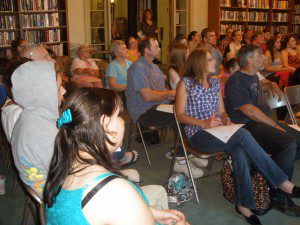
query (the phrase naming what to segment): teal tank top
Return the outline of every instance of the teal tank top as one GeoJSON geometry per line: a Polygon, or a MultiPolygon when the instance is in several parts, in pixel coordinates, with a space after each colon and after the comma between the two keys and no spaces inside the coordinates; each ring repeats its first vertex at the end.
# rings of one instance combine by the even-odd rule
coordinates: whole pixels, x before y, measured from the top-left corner
{"type": "MultiPolygon", "coordinates": [[[[55,202],[51,208],[46,207],[46,224],[49,225],[88,225],[90,224],[87,220],[85,216],[82,211],[81,204],[83,194],[86,189],[91,185],[101,179],[102,179],[115,174],[110,173],[106,173],[100,175],[84,186],[83,188],[72,190],[61,189],[60,193],[57,196],[55,202]]],[[[149,207],[149,202],[147,198],[140,188],[136,186],[136,185],[129,181],[129,182],[136,190],[139,193],[149,207]]]]}

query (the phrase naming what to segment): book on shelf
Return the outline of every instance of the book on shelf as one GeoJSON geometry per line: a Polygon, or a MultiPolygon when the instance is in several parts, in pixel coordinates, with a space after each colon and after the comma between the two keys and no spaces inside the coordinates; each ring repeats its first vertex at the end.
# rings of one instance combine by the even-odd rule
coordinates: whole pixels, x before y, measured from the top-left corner
{"type": "Polygon", "coordinates": [[[247,21],[248,18],[247,13],[248,12],[238,11],[231,11],[221,10],[221,20],[225,20],[242,21],[247,21]]]}
{"type": "Polygon", "coordinates": [[[47,13],[45,14],[22,14],[21,16],[22,26],[23,28],[40,27],[60,26],[61,26],[59,15],[59,13],[47,13]]]}
{"type": "Polygon", "coordinates": [[[273,22],[288,22],[288,13],[273,13],[273,22]]]}
{"type": "Polygon", "coordinates": [[[27,39],[29,43],[34,43],[53,42],[60,42],[61,40],[60,29],[54,29],[50,30],[43,30],[25,31],[24,34],[25,38],[27,39]]]}
{"type": "Polygon", "coordinates": [[[264,22],[268,21],[268,12],[256,11],[250,11],[252,12],[248,12],[248,20],[251,21],[255,21],[264,22]]]}
{"type": "Polygon", "coordinates": [[[269,9],[270,7],[270,3],[269,5],[270,0],[248,0],[248,7],[251,8],[258,8],[269,9]]]}
{"type": "Polygon", "coordinates": [[[23,11],[43,11],[58,10],[58,0],[22,0],[21,3],[22,8],[20,9],[23,11]]]}
{"type": "Polygon", "coordinates": [[[289,8],[289,1],[287,0],[273,0],[273,9],[279,9],[288,10],[289,8]]]}
{"type": "Polygon", "coordinates": [[[221,24],[220,27],[220,34],[224,34],[226,33],[226,29],[229,27],[234,30],[243,30],[243,25],[239,24],[229,24],[231,25],[227,24],[221,24]]]}
{"type": "Polygon", "coordinates": [[[295,5],[295,13],[300,13],[300,5],[295,5]]]}
{"type": "Polygon", "coordinates": [[[0,29],[17,29],[18,27],[18,19],[17,15],[2,15],[0,18],[0,29]]]}
{"type": "Polygon", "coordinates": [[[16,0],[0,0],[0,12],[13,12],[17,11],[16,4],[17,6],[17,4],[16,0]]]}
{"type": "Polygon", "coordinates": [[[62,56],[63,54],[63,44],[59,44],[57,45],[47,45],[46,48],[52,49],[56,54],[58,56],[62,56]]]}
{"type": "Polygon", "coordinates": [[[11,41],[15,39],[16,37],[16,36],[15,32],[0,32],[0,47],[2,46],[6,46],[10,45],[11,41]]]}
{"type": "Polygon", "coordinates": [[[300,15],[296,15],[295,14],[293,23],[298,24],[300,24],[300,15]]]}
{"type": "Polygon", "coordinates": [[[282,33],[288,33],[288,26],[272,26],[271,29],[271,33],[279,32],[282,33]]]}

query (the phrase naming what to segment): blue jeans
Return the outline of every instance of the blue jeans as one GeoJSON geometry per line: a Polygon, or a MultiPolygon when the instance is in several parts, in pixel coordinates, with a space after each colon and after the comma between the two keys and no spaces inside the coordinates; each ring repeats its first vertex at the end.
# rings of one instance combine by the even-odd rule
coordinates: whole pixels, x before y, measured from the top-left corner
{"type": "Polygon", "coordinates": [[[273,160],[281,169],[288,177],[290,181],[293,175],[294,167],[294,161],[300,158],[300,132],[284,124],[278,122],[279,127],[280,126],[287,131],[285,132],[281,131],[273,127],[266,124],[253,121],[245,124],[244,128],[249,131],[254,138],[263,149],[269,154],[271,154],[271,157],[273,160]]]}
{"type": "Polygon", "coordinates": [[[225,151],[228,155],[232,157],[233,163],[234,186],[236,199],[236,204],[251,209],[255,209],[255,204],[251,179],[251,166],[253,166],[267,181],[275,190],[289,178],[284,173],[268,155],[258,144],[248,131],[242,128],[241,128],[225,143],[204,130],[200,130],[189,139],[190,144],[193,148],[200,149],[207,152],[225,151]]]}

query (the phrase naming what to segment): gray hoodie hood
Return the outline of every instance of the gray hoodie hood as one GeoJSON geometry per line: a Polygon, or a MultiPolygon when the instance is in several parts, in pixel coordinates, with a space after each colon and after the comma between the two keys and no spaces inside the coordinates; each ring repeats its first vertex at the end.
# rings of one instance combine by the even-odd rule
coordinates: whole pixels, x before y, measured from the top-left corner
{"type": "Polygon", "coordinates": [[[15,163],[20,173],[21,179],[28,185],[32,187],[41,195],[47,176],[54,148],[54,143],[55,137],[58,131],[56,127],[56,122],[59,116],[58,109],[58,95],[54,65],[52,62],[40,61],[32,61],[21,65],[15,71],[12,76],[12,91],[15,102],[23,108],[22,112],[14,127],[11,144],[15,163]]]}

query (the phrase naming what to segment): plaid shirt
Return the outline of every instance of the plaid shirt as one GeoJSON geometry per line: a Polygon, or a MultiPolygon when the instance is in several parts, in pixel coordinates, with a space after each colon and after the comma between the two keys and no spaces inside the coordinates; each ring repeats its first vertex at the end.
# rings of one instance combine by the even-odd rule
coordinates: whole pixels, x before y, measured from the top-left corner
{"type": "Polygon", "coordinates": [[[154,105],[164,104],[168,104],[169,102],[168,100],[147,102],[143,99],[139,91],[140,89],[147,88],[160,91],[167,90],[165,86],[165,81],[163,73],[160,70],[154,63],[149,64],[144,58],[145,57],[140,56],[138,60],[133,63],[129,68],[127,72],[128,76],[127,78],[126,101],[127,109],[134,123],[136,123],[139,117],[143,114],[154,105]]]}
{"type": "MultiPolygon", "coordinates": [[[[214,114],[218,112],[219,87],[220,89],[218,78],[210,78],[209,81],[212,85],[210,89],[205,89],[202,84],[195,84],[191,78],[186,77],[183,78],[187,92],[187,102],[185,111],[186,115],[202,120],[206,120],[210,118],[214,114]]],[[[201,126],[185,125],[185,131],[188,138],[191,138],[198,130],[203,129],[201,126]]]]}

